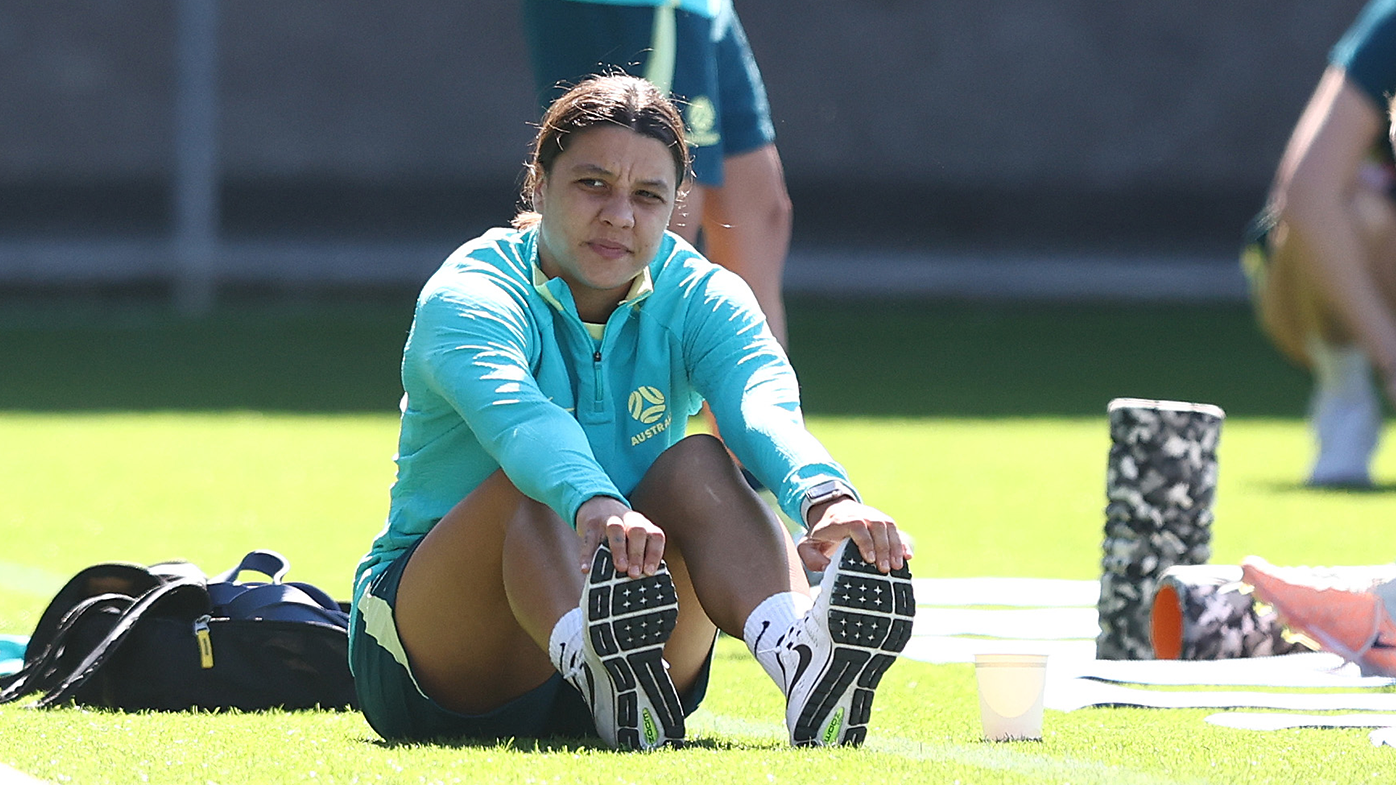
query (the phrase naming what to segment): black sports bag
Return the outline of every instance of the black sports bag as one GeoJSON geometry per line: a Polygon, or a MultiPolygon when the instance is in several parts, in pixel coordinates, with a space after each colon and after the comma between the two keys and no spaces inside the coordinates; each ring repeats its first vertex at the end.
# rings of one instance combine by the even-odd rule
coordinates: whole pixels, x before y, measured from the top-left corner
{"type": "Polygon", "coordinates": [[[347,608],[310,584],[281,582],[289,567],[285,558],[271,550],[249,552],[237,567],[210,579],[189,562],[164,562],[147,567],[126,563],[106,563],[83,569],[60,590],[41,617],[27,647],[22,670],[0,680],[0,704],[38,693],[37,707],[75,704],[125,710],[247,710],[355,707],[356,699],[347,659],[347,608]],[[237,581],[243,571],[262,573],[269,582],[247,583],[237,581]]]}

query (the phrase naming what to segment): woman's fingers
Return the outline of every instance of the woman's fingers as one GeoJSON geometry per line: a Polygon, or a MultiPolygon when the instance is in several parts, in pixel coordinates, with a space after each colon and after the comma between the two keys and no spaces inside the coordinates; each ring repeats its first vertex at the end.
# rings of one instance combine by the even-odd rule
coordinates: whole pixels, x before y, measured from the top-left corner
{"type": "Polygon", "coordinates": [[[797,553],[805,567],[812,572],[823,572],[832,560],[819,542],[811,540],[806,536],[800,539],[796,546],[797,553]]]}
{"type": "Polygon", "coordinates": [[[583,573],[590,571],[596,550],[604,540],[608,545],[616,571],[634,578],[656,574],[663,556],[666,538],[663,531],[641,513],[632,510],[616,499],[608,497],[594,497],[582,504],[577,513],[576,527],[580,543],[580,566],[583,573]]]}
{"type": "Polygon", "coordinates": [[[864,561],[875,566],[884,573],[905,567],[905,559],[910,558],[910,550],[903,542],[895,523],[880,511],[852,500],[844,500],[830,505],[797,547],[797,551],[809,569],[817,571],[828,565],[830,555],[839,542],[846,538],[851,538],[864,561]]]}
{"type": "Polygon", "coordinates": [[[633,578],[656,573],[663,555],[665,539],[664,532],[638,512],[628,511],[625,515],[609,517],[605,527],[607,540],[612,551],[615,569],[633,578]]]}
{"type": "Polygon", "coordinates": [[[643,575],[653,575],[657,570],[664,548],[664,534],[657,528],[642,518],[643,524],[636,524],[632,521],[628,521],[621,536],[622,542],[617,546],[625,549],[626,557],[624,568],[617,562],[617,571],[623,571],[632,578],[637,578],[643,575]]]}

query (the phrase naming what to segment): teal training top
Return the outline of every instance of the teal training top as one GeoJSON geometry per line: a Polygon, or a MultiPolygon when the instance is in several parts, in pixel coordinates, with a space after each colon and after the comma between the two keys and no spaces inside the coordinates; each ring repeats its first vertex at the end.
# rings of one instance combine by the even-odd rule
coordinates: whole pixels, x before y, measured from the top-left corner
{"type": "Polygon", "coordinates": [[[600,4],[638,6],[670,6],[709,18],[715,18],[724,7],[731,7],[731,0],[573,0],[577,2],[587,2],[600,4]]]}
{"type": "Polygon", "coordinates": [[[632,287],[631,296],[611,314],[598,341],[581,321],[566,282],[537,272],[536,230],[494,229],[456,250],[428,281],[419,297],[402,359],[403,403],[395,482],[387,522],[356,569],[355,603],[373,576],[422,536],[483,480],[500,467],[524,494],[548,505],[572,526],[581,503],[600,494],[624,500],[663,451],[683,438],[687,420],[707,399],[727,445],[754,475],[774,491],[783,511],[798,520],[801,499],[806,490],[825,480],[849,478],[804,426],[795,374],[743,279],[708,261],[676,235],[666,233],[653,262],[641,273],[650,285],[632,287]]]}
{"type": "Polygon", "coordinates": [[[1371,0],[1343,37],[1334,47],[1330,54],[1330,63],[1344,69],[1346,73],[1374,102],[1384,115],[1388,101],[1396,90],[1396,0],[1371,0]]]}
{"type": "MultiPolygon", "coordinates": [[[[1387,103],[1396,91],[1396,0],[1371,0],[1330,53],[1330,64],[1344,69],[1346,76],[1370,98],[1383,119],[1387,116],[1387,103]]],[[[1387,132],[1383,132],[1375,143],[1372,152],[1375,159],[1390,166],[1392,162],[1392,151],[1387,132]]]]}

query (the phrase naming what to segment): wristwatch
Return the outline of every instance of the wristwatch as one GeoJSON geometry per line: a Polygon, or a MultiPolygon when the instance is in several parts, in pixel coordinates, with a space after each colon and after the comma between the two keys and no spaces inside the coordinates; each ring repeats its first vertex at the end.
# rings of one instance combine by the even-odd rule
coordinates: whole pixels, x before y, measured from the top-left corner
{"type": "Polygon", "coordinates": [[[801,522],[807,529],[812,525],[807,516],[812,507],[841,498],[857,500],[857,495],[849,485],[841,480],[834,479],[821,482],[812,487],[803,494],[800,507],[801,522]]]}

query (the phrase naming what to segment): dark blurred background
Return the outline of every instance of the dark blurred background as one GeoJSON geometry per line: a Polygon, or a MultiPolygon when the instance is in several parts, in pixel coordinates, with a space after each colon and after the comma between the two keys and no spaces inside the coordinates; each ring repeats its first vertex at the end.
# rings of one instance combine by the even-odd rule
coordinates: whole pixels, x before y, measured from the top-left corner
{"type": "MultiPolygon", "coordinates": [[[[415,287],[459,240],[509,219],[536,109],[516,4],[510,0],[361,2],[293,0],[10,0],[0,6],[0,289],[183,285],[194,309],[208,287],[415,287]]],[[[1135,288],[1148,289],[1150,260],[1182,260],[1183,275],[1225,268],[1228,297],[1237,293],[1233,251],[1247,217],[1258,207],[1290,129],[1325,63],[1326,53],[1361,8],[1359,0],[1131,3],[1096,0],[812,0],[798,4],[738,0],[738,8],[766,79],[797,217],[789,277],[794,288],[836,287],[841,277],[857,278],[859,261],[895,259],[898,266],[868,286],[894,286],[908,268],[951,258],[961,279],[1006,257],[1029,267],[1037,259],[1107,258],[1140,266],[1135,288]]]]}

